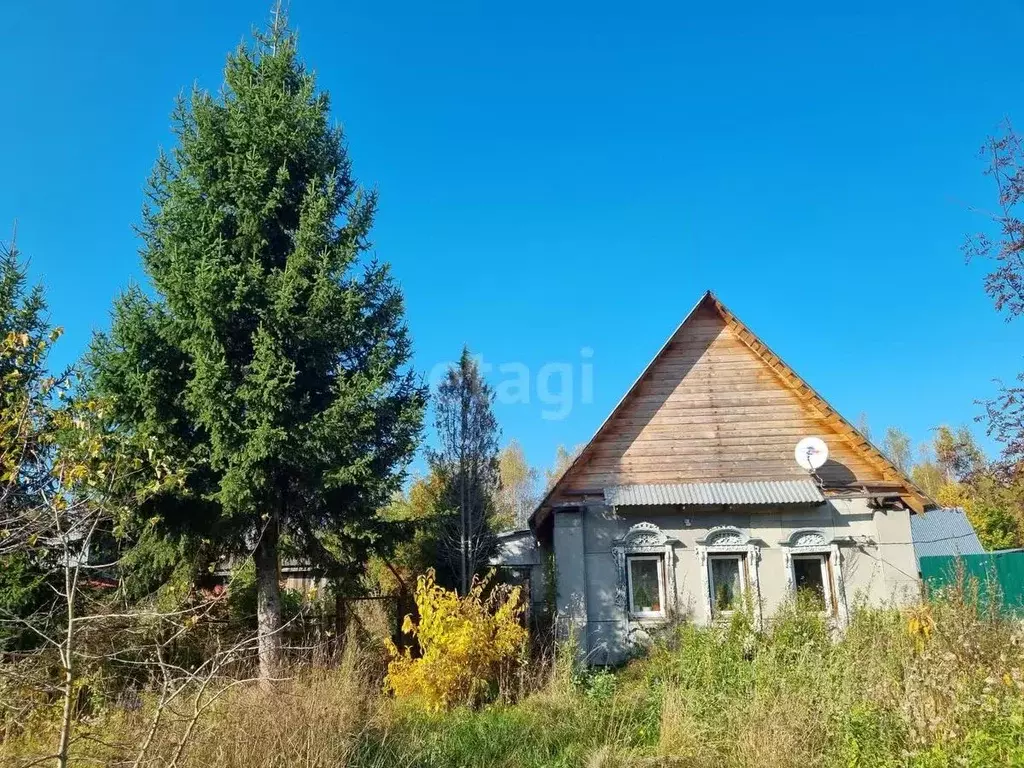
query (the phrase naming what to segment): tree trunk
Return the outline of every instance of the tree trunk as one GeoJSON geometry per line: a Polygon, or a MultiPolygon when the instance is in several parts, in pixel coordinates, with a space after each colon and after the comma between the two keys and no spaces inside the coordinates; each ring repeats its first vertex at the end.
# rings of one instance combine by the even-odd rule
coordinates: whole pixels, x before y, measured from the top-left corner
{"type": "Polygon", "coordinates": [[[469,593],[469,554],[470,544],[469,537],[470,531],[469,520],[467,479],[466,475],[468,418],[469,401],[465,367],[463,359],[460,424],[460,453],[459,462],[460,496],[460,586],[463,596],[469,593]]]}
{"type": "Polygon", "coordinates": [[[271,680],[280,676],[282,646],[280,634],[281,622],[281,611],[278,566],[278,541],[279,533],[277,519],[270,519],[253,554],[256,572],[259,667],[260,680],[266,688],[270,684],[271,680]]]}
{"type": "MultiPolygon", "coordinates": [[[[75,667],[76,651],[74,647],[76,618],[75,611],[75,602],[77,579],[70,576],[70,568],[65,565],[65,583],[68,597],[66,603],[68,612],[64,646],[61,650],[64,678],[61,689],[62,697],[62,713],[56,764],[59,768],[65,768],[68,764],[71,732],[73,724],[73,713],[75,690],[75,667]]],[[[67,549],[64,556],[67,557],[67,549]]]]}

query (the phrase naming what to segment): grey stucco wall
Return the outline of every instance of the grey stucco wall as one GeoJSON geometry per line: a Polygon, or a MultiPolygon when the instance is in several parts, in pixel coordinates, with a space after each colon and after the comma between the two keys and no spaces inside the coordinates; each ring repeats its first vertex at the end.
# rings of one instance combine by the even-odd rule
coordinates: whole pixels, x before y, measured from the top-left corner
{"type": "Polygon", "coordinates": [[[637,522],[652,522],[673,540],[676,612],[683,618],[706,624],[701,568],[697,555],[697,544],[715,527],[733,526],[760,543],[760,561],[757,565],[763,614],[766,619],[791,595],[782,544],[797,529],[816,529],[839,544],[846,605],[852,610],[859,604],[904,604],[920,595],[908,511],[872,510],[863,499],[831,501],[818,507],[766,509],[753,512],[692,512],[656,507],[638,507],[618,511],[603,505],[590,505],[580,510],[555,512],[554,543],[558,581],[558,609],[560,620],[580,632],[581,649],[592,664],[616,663],[624,658],[633,643],[642,639],[649,627],[658,623],[631,620],[625,607],[615,602],[619,574],[611,547],[637,522]]]}
{"type": "Polygon", "coordinates": [[[563,638],[570,633],[576,635],[581,652],[586,653],[589,648],[587,635],[589,618],[587,603],[588,578],[584,552],[584,517],[591,513],[575,509],[569,510],[560,510],[555,513],[553,527],[553,540],[556,563],[556,629],[563,638]]]}

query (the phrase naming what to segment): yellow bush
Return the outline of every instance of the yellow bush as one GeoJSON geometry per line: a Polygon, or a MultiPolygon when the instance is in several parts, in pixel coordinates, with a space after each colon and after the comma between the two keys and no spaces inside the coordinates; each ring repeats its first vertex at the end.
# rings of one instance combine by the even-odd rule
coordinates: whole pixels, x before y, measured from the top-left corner
{"type": "Polygon", "coordinates": [[[415,600],[419,615],[418,623],[407,615],[402,629],[417,638],[422,655],[415,659],[407,648],[403,653],[389,642],[390,661],[384,687],[396,696],[417,698],[432,709],[441,709],[460,704],[475,704],[483,698],[503,667],[516,663],[525,647],[527,632],[520,622],[525,607],[520,588],[500,585],[490,588],[489,578],[475,579],[468,594],[462,597],[436,584],[435,575],[433,570],[418,578],[415,600]]]}
{"type": "Polygon", "coordinates": [[[905,614],[907,618],[907,631],[919,652],[923,650],[925,645],[935,629],[935,622],[930,605],[925,604],[905,610],[905,614]]]}

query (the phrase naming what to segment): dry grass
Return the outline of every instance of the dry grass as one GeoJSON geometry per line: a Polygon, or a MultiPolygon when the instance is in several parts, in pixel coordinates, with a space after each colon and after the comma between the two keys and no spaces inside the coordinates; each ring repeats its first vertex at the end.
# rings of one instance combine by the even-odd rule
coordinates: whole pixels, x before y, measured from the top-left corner
{"type": "MultiPolygon", "coordinates": [[[[229,690],[200,721],[177,765],[192,768],[215,765],[228,768],[436,766],[579,767],[659,766],[749,768],[1024,765],[1024,636],[1018,623],[979,609],[966,593],[958,593],[922,608],[934,628],[928,638],[910,636],[906,615],[890,610],[858,610],[845,636],[833,642],[818,617],[793,610],[783,614],[768,633],[755,633],[743,619],[713,631],[683,625],[666,634],[647,655],[614,675],[546,666],[530,680],[524,675],[508,682],[497,703],[477,709],[434,714],[387,699],[381,692],[379,657],[350,651],[334,669],[307,669],[269,696],[252,686],[229,690]]],[[[136,711],[109,710],[79,726],[99,740],[78,742],[74,764],[130,765],[148,723],[146,706],[136,711]]],[[[163,722],[145,766],[168,768],[187,719],[186,711],[163,722]]],[[[43,754],[47,733],[37,727],[0,746],[0,759],[14,766],[43,754]]]]}
{"type": "MultiPolygon", "coordinates": [[[[111,707],[98,715],[81,718],[72,764],[97,764],[117,766],[173,766],[180,768],[219,766],[226,768],[283,768],[287,766],[348,766],[357,748],[370,730],[378,734],[390,708],[379,692],[380,669],[361,653],[345,653],[336,668],[307,668],[269,692],[252,683],[233,685],[228,681],[209,687],[201,701],[209,706],[184,739],[195,711],[196,691],[189,692],[165,710],[147,752],[139,761],[139,752],[153,721],[155,696],[130,709],[111,707]]],[[[37,726],[0,747],[0,764],[26,764],[43,755],[43,748],[53,740],[51,723],[37,726]]]]}
{"type": "MultiPolygon", "coordinates": [[[[337,670],[308,670],[270,693],[252,685],[230,695],[211,717],[205,719],[203,727],[188,747],[184,766],[221,766],[228,768],[303,766],[343,766],[349,763],[361,738],[381,718],[383,701],[377,694],[377,684],[357,662],[357,657],[350,653],[337,670]]],[[[160,765],[159,755],[167,753],[167,746],[158,746],[153,764],[160,765]]],[[[170,736],[180,729],[171,729],[170,736]]]]}

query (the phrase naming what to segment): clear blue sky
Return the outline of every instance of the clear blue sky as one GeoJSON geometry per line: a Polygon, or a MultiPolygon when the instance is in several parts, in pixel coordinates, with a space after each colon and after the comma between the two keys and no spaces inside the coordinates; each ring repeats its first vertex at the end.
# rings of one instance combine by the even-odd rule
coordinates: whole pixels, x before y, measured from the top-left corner
{"type": "MultiPolygon", "coordinates": [[[[381,193],[374,245],[404,286],[420,372],[455,356],[464,342],[494,364],[569,363],[576,373],[574,406],[565,419],[544,419],[534,383],[530,404],[504,404],[498,410],[505,438],[519,438],[534,464],[549,464],[557,444],[586,440],[701,292],[709,287],[851,420],[866,411],[877,436],[889,423],[903,426],[919,442],[935,424],[971,422],[996,377],[1011,378],[1023,364],[1019,352],[1024,326],[1004,324],[981,291],[982,268],[965,266],[958,249],[965,233],[984,225],[968,205],[991,206],[994,196],[976,149],[1003,116],[1022,113],[1022,71],[1016,38],[1024,12],[1013,0],[805,5],[672,3],[533,2],[291,2],[291,15],[306,60],[332,95],[336,118],[345,126],[358,178],[381,193]],[[592,349],[593,402],[580,403],[581,353],[592,349]]],[[[176,93],[193,82],[217,89],[225,54],[268,15],[269,2],[55,2],[14,4],[6,9],[2,62],[5,116],[0,125],[0,233],[17,218],[19,245],[48,289],[55,321],[66,328],[58,362],[77,358],[94,329],[107,327],[110,301],[139,272],[132,224],[138,221],[143,184],[159,147],[171,141],[168,116],[176,93]]]]}

